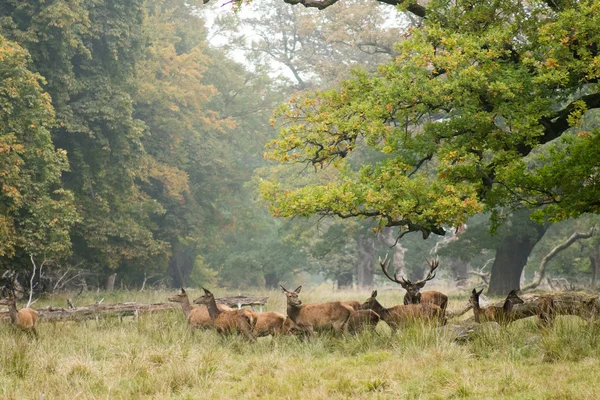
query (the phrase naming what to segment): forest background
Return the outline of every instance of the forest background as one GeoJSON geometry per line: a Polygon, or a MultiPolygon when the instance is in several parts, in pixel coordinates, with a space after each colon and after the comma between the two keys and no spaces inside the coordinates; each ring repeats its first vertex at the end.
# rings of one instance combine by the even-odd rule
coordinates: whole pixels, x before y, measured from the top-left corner
{"type": "Polygon", "coordinates": [[[427,257],[441,257],[439,276],[463,286],[471,275],[481,277],[495,295],[542,277],[535,272],[546,255],[576,232],[592,232],[591,238],[577,241],[548,262],[544,274],[572,285],[596,284],[600,262],[600,240],[592,229],[598,222],[600,136],[598,132],[600,13],[596,2],[532,3],[528,9],[510,1],[429,3],[426,20],[413,12],[362,0],[340,2],[322,10],[294,7],[277,0],[257,1],[237,13],[217,5],[173,0],[91,1],[8,1],[0,3],[0,266],[4,279],[17,276],[26,291],[31,284],[35,291],[103,287],[109,282],[123,288],[209,285],[239,289],[330,280],[336,287],[370,288],[379,278],[377,258],[389,252],[396,272],[411,279],[423,277],[427,257]],[[370,188],[364,180],[381,183],[382,177],[393,182],[370,188]]]}

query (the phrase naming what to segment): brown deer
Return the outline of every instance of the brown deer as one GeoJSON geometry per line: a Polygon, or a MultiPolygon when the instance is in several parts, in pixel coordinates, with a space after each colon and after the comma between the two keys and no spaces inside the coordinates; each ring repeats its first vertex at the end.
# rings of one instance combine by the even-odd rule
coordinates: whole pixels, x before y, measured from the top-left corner
{"type": "Polygon", "coordinates": [[[253,334],[253,330],[257,321],[254,312],[244,309],[223,311],[218,308],[213,294],[209,290],[202,288],[205,294],[193,301],[197,304],[206,305],[211,319],[218,333],[222,335],[234,332],[238,332],[251,341],[256,340],[253,334]]]}
{"type": "MultiPolygon", "coordinates": [[[[185,290],[181,287],[180,293],[170,297],[168,297],[168,301],[173,302],[180,303],[184,314],[186,317],[192,333],[193,333],[195,329],[204,328],[212,328],[214,325],[209,315],[208,308],[204,306],[194,307],[191,306],[188,296],[185,290]]],[[[222,311],[230,311],[231,309],[228,305],[218,304],[217,307],[222,311]]]]}
{"type": "Polygon", "coordinates": [[[427,321],[438,321],[445,324],[444,311],[438,305],[427,303],[417,304],[399,305],[388,308],[383,307],[377,300],[377,291],[376,289],[361,307],[364,310],[369,309],[375,312],[395,331],[397,328],[418,320],[427,321]]]}
{"type": "Polygon", "coordinates": [[[374,311],[369,309],[367,310],[354,310],[351,315],[346,324],[346,328],[349,333],[355,334],[362,331],[366,329],[374,329],[382,318],[374,311]]]}
{"type": "Polygon", "coordinates": [[[510,291],[504,302],[503,306],[490,306],[484,309],[481,308],[479,302],[479,297],[484,289],[481,289],[478,293],[476,289],[473,290],[469,300],[472,306],[476,322],[480,323],[481,322],[494,321],[502,324],[506,324],[513,321],[511,316],[514,303],[515,304],[521,304],[525,302],[517,295],[517,289],[510,291]]]}
{"type": "Polygon", "coordinates": [[[351,315],[355,311],[350,307],[339,302],[316,303],[304,305],[298,296],[303,286],[300,286],[293,291],[289,291],[280,285],[283,292],[286,296],[287,300],[287,314],[292,321],[296,324],[299,330],[311,335],[315,332],[313,330],[333,329],[336,333],[340,333],[344,332],[346,324],[351,315]]]}
{"type": "Polygon", "coordinates": [[[413,304],[433,304],[439,306],[445,313],[448,302],[448,296],[438,291],[431,291],[419,292],[423,288],[427,281],[431,280],[435,277],[436,271],[439,265],[439,259],[428,261],[430,268],[426,278],[413,283],[409,280],[402,277],[400,281],[397,276],[397,272],[393,277],[388,273],[388,268],[391,260],[388,261],[388,257],[387,253],[383,262],[380,257],[379,262],[385,276],[392,281],[401,285],[406,291],[404,298],[404,305],[413,304]]]}
{"type": "Polygon", "coordinates": [[[352,308],[354,310],[359,310],[361,305],[362,304],[358,301],[342,301],[341,303],[346,306],[348,306],[352,308]]]}
{"type": "Polygon", "coordinates": [[[37,332],[36,327],[38,316],[38,312],[31,308],[24,308],[17,311],[16,304],[16,299],[13,295],[0,301],[0,305],[5,305],[9,307],[9,312],[11,323],[15,326],[26,332],[31,333],[37,338],[38,336],[37,332]]]}
{"type": "Polygon", "coordinates": [[[281,313],[273,312],[263,312],[261,313],[255,313],[257,319],[256,324],[253,331],[255,337],[259,337],[271,335],[275,336],[284,334],[289,333],[291,327],[286,327],[286,321],[287,317],[281,313]]]}

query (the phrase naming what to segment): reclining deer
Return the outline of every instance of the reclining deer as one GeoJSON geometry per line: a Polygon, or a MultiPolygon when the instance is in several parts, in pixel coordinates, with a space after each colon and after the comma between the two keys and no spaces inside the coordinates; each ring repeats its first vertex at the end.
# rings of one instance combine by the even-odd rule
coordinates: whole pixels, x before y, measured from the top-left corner
{"type": "Polygon", "coordinates": [[[256,341],[253,331],[256,324],[256,313],[246,309],[222,311],[217,306],[214,296],[209,290],[202,288],[205,294],[194,300],[194,304],[201,304],[207,306],[210,317],[213,322],[217,332],[223,335],[234,332],[238,332],[251,341],[256,341]]]}
{"type": "MultiPolygon", "coordinates": [[[[180,303],[184,314],[186,317],[191,331],[193,334],[195,329],[204,328],[213,328],[214,324],[210,317],[207,306],[193,307],[191,305],[187,293],[182,287],[179,293],[173,296],[168,297],[168,301],[173,302],[180,303]]],[[[229,306],[222,304],[218,304],[217,306],[220,311],[232,311],[229,306]]]]}
{"type": "Polygon", "coordinates": [[[483,290],[482,288],[479,292],[474,288],[469,300],[473,308],[475,320],[477,323],[483,322],[494,321],[500,324],[506,324],[512,321],[512,312],[514,304],[521,304],[525,302],[517,295],[517,290],[510,291],[505,300],[503,306],[490,306],[484,309],[481,308],[479,302],[479,297],[483,290]]]}
{"type": "Polygon", "coordinates": [[[400,327],[416,321],[438,321],[445,325],[444,311],[437,305],[429,303],[415,304],[399,305],[388,308],[383,307],[377,300],[377,290],[372,292],[370,299],[369,297],[361,307],[363,309],[370,309],[377,313],[390,327],[394,331],[400,327]]]}
{"type": "Polygon", "coordinates": [[[349,325],[352,332],[356,332],[367,326],[375,324],[379,321],[379,316],[374,312],[355,311],[352,306],[338,301],[334,302],[318,303],[303,305],[298,296],[303,286],[300,286],[293,291],[289,291],[280,285],[283,293],[286,295],[288,316],[296,325],[299,331],[312,335],[315,330],[333,329],[336,333],[342,333],[346,331],[349,325]]]}
{"type": "Polygon", "coordinates": [[[385,276],[390,280],[401,285],[406,291],[404,298],[404,305],[413,304],[434,304],[441,308],[445,314],[448,302],[448,296],[438,291],[431,291],[419,292],[425,286],[426,282],[431,280],[435,277],[437,269],[439,265],[439,259],[428,261],[430,268],[426,278],[413,283],[409,280],[404,278],[398,279],[397,273],[392,277],[388,270],[391,260],[388,261],[388,256],[387,253],[384,260],[379,259],[380,265],[385,276]]]}

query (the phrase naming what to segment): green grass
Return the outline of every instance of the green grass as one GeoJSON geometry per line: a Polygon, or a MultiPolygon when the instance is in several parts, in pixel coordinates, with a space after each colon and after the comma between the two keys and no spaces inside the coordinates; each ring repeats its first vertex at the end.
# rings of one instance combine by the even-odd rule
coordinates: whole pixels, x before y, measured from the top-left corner
{"type": "MultiPolygon", "coordinates": [[[[199,331],[193,336],[189,334],[182,312],[174,310],[153,315],[142,315],[137,322],[132,318],[79,322],[40,323],[40,339],[36,341],[4,324],[0,325],[0,399],[39,399],[44,392],[47,399],[132,399],[145,398],[204,399],[260,398],[273,399],[399,399],[597,399],[600,393],[600,329],[574,317],[560,317],[554,327],[547,332],[541,333],[532,320],[521,320],[500,331],[484,331],[466,344],[453,344],[443,331],[431,326],[412,326],[392,335],[386,324],[379,324],[377,332],[339,338],[323,334],[309,340],[292,337],[260,338],[256,344],[249,344],[237,337],[222,338],[212,331],[199,331]]],[[[104,302],[137,301],[164,301],[169,292],[118,292],[114,295],[92,294],[74,300],[82,306],[105,296],[104,302]]],[[[329,293],[321,290],[302,292],[302,300],[308,302],[335,299],[365,299],[368,293],[344,292],[329,293]]],[[[284,296],[279,292],[270,292],[269,310],[285,312],[284,296]]],[[[401,292],[383,290],[379,296],[384,305],[401,304],[401,292]]],[[[67,296],[41,299],[34,307],[62,306],[67,296]]],[[[464,297],[451,299],[451,307],[458,308],[466,301],[464,297]]]]}

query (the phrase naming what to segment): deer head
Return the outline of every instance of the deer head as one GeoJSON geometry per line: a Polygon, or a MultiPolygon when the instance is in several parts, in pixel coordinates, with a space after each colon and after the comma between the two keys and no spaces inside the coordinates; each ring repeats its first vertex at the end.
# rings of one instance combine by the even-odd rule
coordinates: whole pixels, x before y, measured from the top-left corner
{"type": "Polygon", "coordinates": [[[287,303],[288,306],[296,307],[300,307],[302,305],[302,301],[298,298],[298,294],[299,294],[302,288],[302,286],[300,286],[293,291],[289,291],[286,289],[281,285],[280,285],[282,292],[286,295],[287,303]]]}
{"type": "Polygon", "coordinates": [[[168,301],[173,302],[181,303],[189,300],[187,294],[183,288],[184,287],[179,288],[181,289],[180,293],[170,297],[168,297],[168,301]]]}
{"type": "Polygon", "coordinates": [[[202,287],[203,290],[205,294],[204,295],[199,297],[193,301],[196,304],[208,305],[212,303],[214,300],[214,295],[208,290],[202,287]]]}
{"type": "Polygon", "coordinates": [[[361,310],[365,310],[369,309],[374,311],[375,312],[380,315],[382,315],[384,311],[383,312],[384,307],[380,304],[376,298],[378,293],[376,289],[372,293],[370,298],[369,298],[362,304],[360,308],[361,310]]]}
{"type": "Polygon", "coordinates": [[[427,260],[430,267],[428,274],[425,278],[413,283],[409,280],[402,277],[398,279],[397,273],[392,277],[388,271],[391,260],[388,260],[388,256],[387,253],[385,258],[383,261],[379,258],[380,265],[385,276],[392,281],[401,285],[407,292],[404,299],[404,304],[419,304],[421,297],[420,289],[424,287],[427,281],[431,280],[435,277],[437,269],[439,265],[439,259],[427,260]]]}
{"type": "Polygon", "coordinates": [[[507,300],[509,300],[514,304],[523,304],[524,302],[517,294],[518,290],[516,289],[515,289],[508,293],[507,300]]]}
{"type": "Polygon", "coordinates": [[[479,306],[479,297],[483,291],[483,289],[481,289],[478,293],[476,289],[474,289],[473,288],[472,293],[469,299],[469,303],[475,308],[478,308],[479,306]]]}

